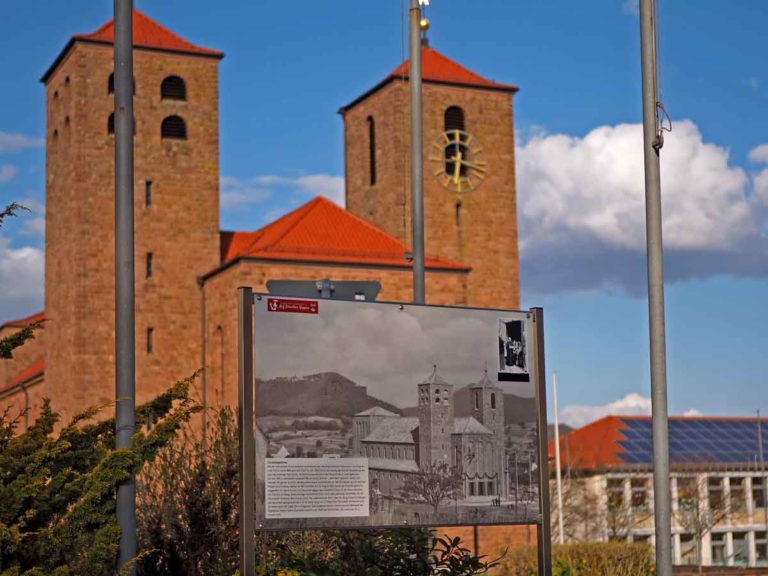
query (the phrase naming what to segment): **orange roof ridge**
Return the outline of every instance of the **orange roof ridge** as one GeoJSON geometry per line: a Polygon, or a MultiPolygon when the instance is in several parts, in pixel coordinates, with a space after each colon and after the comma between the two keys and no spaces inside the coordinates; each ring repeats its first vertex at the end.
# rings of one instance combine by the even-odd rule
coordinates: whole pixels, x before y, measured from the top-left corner
{"type": "MultiPolygon", "coordinates": [[[[515,85],[496,82],[488,79],[459,64],[431,47],[422,46],[422,77],[425,82],[430,83],[445,84],[516,93],[520,89],[515,85]]],[[[409,77],[410,61],[406,60],[399,65],[382,81],[339,110],[342,114],[386,85],[394,80],[409,77]]]]}
{"type": "Polygon", "coordinates": [[[0,325],[0,330],[6,328],[23,328],[31,325],[38,322],[42,322],[45,318],[44,311],[41,311],[26,317],[7,321],[0,325]]]}
{"type": "MultiPolygon", "coordinates": [[[[518,87],[510,84],[499,83],[485,78],[465,67],[434,49],[426,46],[422,48],[422,76],[424,81],[442,82],[454,84],[472,85],[481,87],[512,91],[518,91],[518,87]]],[[[391,78],[409,77],[410,69],[410,60],[405,60],[388,76],[391,78]]]]}
{"type": "MultiPolygon", "coordinates": [[[[202,47],[192,43],[135,9],[133,9],[133,42],[135,47],[222,59],[224,56],[223,52],[202,47]]],[[[41,81],[45,83],[75,42],[79,41],[106,44],[114,44],[114,21],[110,20],[91,33],[73,35],[63,50],[42,77],[41,81]]]]}
{"type": "MultiPolygon", "coordinates": [[[[134,46],[194,54],[223,57],[222,52],[198,46],[192,43],[135,9],[133,9],[133,38],[134,46]]],[[[76,39],[110,43],[114,43],[114,21],[110,20],[91,34],[77,34],[72,37],[76,39]]]]}
{"type": "MultiPolygon", "coordinates": [[[[408,248],[404,243],[344,209],[324,197],[319,196],[255,232],[222,232],[222,244],[221,263],[225,265],[240,258],[325,262],[408,267],[412,265],[404,258],[408,248]]],[[[427,268],[469,271],[469,266],[451,260],[427,256],[426,262],[427,268]]]]}
{"type": "Polygon", "coordinates": [[[43,356],[39,356],[11,379],[9,385],[2,389],[0,389],[0,395],[5,393],[20,385],[25,384],[43,375],[45,365],[43,356]]]}

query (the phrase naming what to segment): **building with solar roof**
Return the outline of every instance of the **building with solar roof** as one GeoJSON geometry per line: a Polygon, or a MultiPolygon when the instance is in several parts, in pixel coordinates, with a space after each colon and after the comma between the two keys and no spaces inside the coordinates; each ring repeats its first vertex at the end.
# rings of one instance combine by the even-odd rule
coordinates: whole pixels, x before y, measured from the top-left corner
{"type": "MultiPolygon", "coordinates": [[[[669,421],[669,437],[673,530],[673,551],[676,564],[768,566],[768,482],[765,464],[765,448],[768,441],[768,420],[753,418],[672,417],[669,421]]],[[[654,544],[652,426],[651,417],[607,416],[560,438],[561,467],[563,476],[563,531],[566,542],[618,540],[654,544]]],[[[553,498],[553,531],[557,534],[557,499],[553,498]]],[[[554,473],[554,444],[550,444],[551,469],[554,473]]]]}

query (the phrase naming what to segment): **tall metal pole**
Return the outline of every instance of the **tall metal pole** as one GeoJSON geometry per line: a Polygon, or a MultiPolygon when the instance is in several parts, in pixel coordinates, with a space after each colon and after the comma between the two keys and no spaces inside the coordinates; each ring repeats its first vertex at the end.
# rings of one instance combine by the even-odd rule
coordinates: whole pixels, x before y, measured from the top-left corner
{"type": "MultiPolygon", "coordinates": [[[[133,15],[133,0],[114,0],[115,153],[115,333],[116,405],[116,448],[121,449],[130,448],[132,437],[135,431],[135,346],[134,241],[134,163],[132,23],[133,15]]],[[[118,570],[130,562],[129,574],[133,576],[136,572],[134,561],[137,555],[135,476],[128,479],[117,487],[116,513],[118,524],[121,530],[118,558],[118,570]]]]}
{"type": "Polygon", "coordinates": [[[423,128],[422,95],[422,61],[421,30],[420,26],[421,14],[418,0],[410,0],[409,19],[409,58],[410,64],[409,79],[411,102],[411,170],[412,216],[413,284],[413,300],[415,304],[425,304],[424,200],[423,195],[423,128]]]}
{"type": "Polygon", "coordinates": [[[254,544],[255,522],[255,456],[254,401],[254,360],[253,333],[254,309],[252,288],[242,286],[238,291],[238,359],[239,369],[238,373],[239,405],[239,454],[240,468],[239,475],[240,485],[239,506],[240,516],[239,520],[240,556],[239,572],[241,576],[255,576],[255,555],[254,544]]]}
{"type": "Polygon", "coordinates": [[[640,0],[642,87],[645,176],[648,285],[650,342],[651,387],[653,432],[654,486],[654,507],[656,542],[656,575],[661,576],[672,576],[671,520],[671,499],[669,477],[668,414],[667,393],[662,228],[660,170],[659,150],[661,146],[657,118],[657,106],[655,24],[654,0],[640,0]]]}
{"type": "Polygon", "coordinates": [[[766,475],[765,457],[764,448],[764,443],[762,431],[762,423],[760,417],[760,411],[758,408],[757,413],[758,441],[760,462],[762,475],[763,500],[764,518],[764,524],[766,528],[768,532],[768,475],[766,475]]]}
{"type": "MultiPolygon", "coordinates": [[[[538,576],[552,576],[551,531],[551,517],[549,483],[547,417],[546,388],[545,344],[544,331],[544,312],[542,308],[532,308],[530,312],[532,316],[535,328],[534,348],[535,355],[536,396],[538,439],[538,457],[539,473],[538,478],[540,523],[537,530],[538,566],[538,576]]],[[[529,479],[531,472],[531,461],[529,455],[529,479]]],[[[528,486],[532,485],[531,479],[528,486]]]]}
{"type": "Polygon", "coordinates": [[[560,453],[559,430],[558,400],[557,383],[557,372],[553,373],[553,400],[554,422],[555,455],[556,477],[556,483],[558,507],[558,541],[560,545],[564,544],[563,509],[560,453]]]}

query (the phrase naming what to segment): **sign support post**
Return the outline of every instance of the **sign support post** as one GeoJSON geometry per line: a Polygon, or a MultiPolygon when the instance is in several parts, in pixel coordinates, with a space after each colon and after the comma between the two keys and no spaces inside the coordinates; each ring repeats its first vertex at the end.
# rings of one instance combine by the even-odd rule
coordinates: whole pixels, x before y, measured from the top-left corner
{"type": "Polygon", "coordinates": [[[538,571],[539,576],[552,576],[551,545],[550,497],[549,489],[548,454],[546,388],[545,346],[544,333],[544,314],[542,308],[532,308],[530,312],[533,318],[535,337],[536,392],[537,398],[538,455],[539,473],[538,478],[541,521],[537,531],[538,571]]]}
{"type": "Polygon", "coordinates": [[[240,543],[240,576],[255,576],[255,555],[254,544],[255,522],[254,516],[255,500],[255,450],[254,403],[253,293],[250,287],[240,287],[238,291],[238,347],[239,429],[240,496],[240,516],[239,521],[240,543]]]}

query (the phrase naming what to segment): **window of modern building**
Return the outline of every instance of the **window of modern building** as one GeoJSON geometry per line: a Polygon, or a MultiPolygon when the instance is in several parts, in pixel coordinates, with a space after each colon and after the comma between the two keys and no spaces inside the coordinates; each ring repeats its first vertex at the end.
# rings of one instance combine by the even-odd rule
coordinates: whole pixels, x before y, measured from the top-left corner
{"type": "Polygon", "coordinates": [[[708,486],[708,501],[710,510],[723,510],[725,506],[723,491],[723,479],[720,477],[709,477],[707,482],[708,486]]]}
{"type": "Polygon", "coordinates": [[[607,483],[608,507],[609,511],[614,511],[624,509],[624,480],[620,478],[608,478],[607,483]]]}
{"type": "Polygon", "coordinates": [[[376,132],[375,121],[373,117],[369,116],[367,120],[369,147],[369,184],[372,186],[376,184],[377,178],[376,147],[376,132]]]}
{"type": "Polygon", "coordinates": [[[759,565],[768,565],[768,533],[765,531],[757,531],[754,535],[755,541],[756,563],[759,565]]]}
{"type": "Polygon", "coordinates": [[[187,129],[184,119],[176,115],[166,117],[162,122],[161,129],[161,137],[164,139],[176,139],[183,140],[187,139],[187,129]]]}
{"type": "Polygon", "coordinates": [[[145,182],[145,206],[150,207],[152,203],[152,187],[153,183],[150,179],[145,182]]]}
{"type": "Polygon", "coordinates": [[[733,512],[742,512],[746,511],[745,478],[741,477],[729,477],[730,497],[730,510],[733,512]]]}
{"type": "Polygon", "coordinates": [[[697,492],[698,488],[696,478],[689,476],[682,476],[677,478],[678,507],[680,511],[691,511],[695,509],[698,501],[697,492]]]}
{"type": "Polygon", "coordinates": [[[734,564],[739,565],[746,565],[749,561],[749,547],[748,532],[733,532],[733,556],[734,564]]]}
{"type": "Polygon", "coordinates": [[[681,563],[685,565],[693,565],[697,564],[696,543],[695,536],[692,534],[680,534],[680,547],[681,563]]]}
{"type": "Polygon", "coordinates": [[[149,251],[146,255],[146,267],[145,274],[147,279],[153,277],[153,253],[149,251]]]}
{"type": "Polygon", "coordinates": [[[170,76],[165,78],[161,84],[161,98],[171,100],[181,100],[183,101],[187,99],[186,85],[184,80],[177,76],[170,76]]]}
{"type": "Polygon", "coordinates": [[[115,132],[115,117],[114,113],[111,113],[108,118],[108,124],[107,128],[108,134],[113,135],[115,132]]]}
{"type": "Polygon", "coordinates": [[[723,565],[727,564],[726,541],[726,533],[711,533],[711,549],[712,565],[723,565]]]}
{"type": "Polygon", "coordinates": [[[154,351],[154,328],[148,326],[146,334],[146,349],[148,354],[152,354],[154,351]]]}
{"type": "Polygon", "coordinates": [[[764,509],[766,506],[766,489],[765,478],[761,477],[752,477],[752,487],[753,509],[764,509]]]}
{"type": "Polygon", "coordinates": [[[632,509],[635,511],[648,511],[648,501],[647,480],[644,478],[631,478],[631,497],[632,509]]]}

